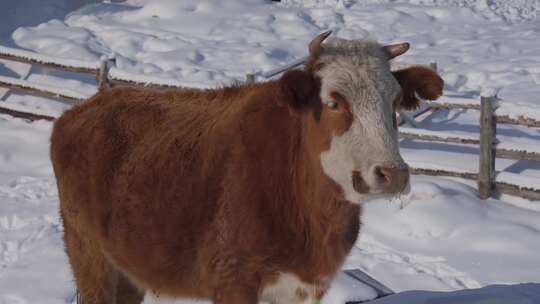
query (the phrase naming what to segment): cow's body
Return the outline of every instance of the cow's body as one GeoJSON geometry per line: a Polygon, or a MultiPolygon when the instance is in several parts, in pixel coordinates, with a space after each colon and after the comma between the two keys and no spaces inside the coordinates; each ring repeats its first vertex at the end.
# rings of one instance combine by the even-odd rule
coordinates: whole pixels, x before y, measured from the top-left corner
{"type": "MultiPolygon", "coordinates": [[[[359,229],[360,205],[348,202],[348,187],[333,170],[332,162],[343,149],[333,138],[345,138],[354,118],[342,100],[343,112],[325,108],[321,93],[328,87],[314,72],[292,71],[277,80],[264,83],[211,90],[180,89],[165,91],[129,88],[107,89],[65,113],[56,121],[51,141],[51,156],[58,184],[67,251],[83,303],[139,303],[146,291],[166,296],[180,297],[211,298],[215,303],[255,303],[261,299],[274,303],[314,303],[320,299],[354,243],[359,229]]],[[[364,196],[372,192],[400,192],[407,182],[408,172],[398,175],[364,165],[367,170],[352,171],[354,190],[364,196]]],[[[399,155],[394,153],[384,160],[401,162],[399,155]]]]}
{"type": "MultiPolygon", "coordinates": [[[[86,103],[68,111],[56,122],[51,154],[57,175],[68,248],[74,242],[87,242],[82,248],[87,259],[97,259],[119,269],[140,287],[164,294],[178,296],[209,297],[240,284],[252,284],[253,290],[276,281],[281,273],[295,274],[305,283],[323,286],[340,265],[357,237],[359,206],[343,203],[338,190],[322,173],[312,174],[311,165],[302,154],[302,148],[297,120],[287,114],[288,108],[271,103],[269,94],[276,90],[274,81],[266,84],[210,91],[179,90],[159,92],[129,88],[118,88],[102,92],[86,103]],[[219,286],[224,282],[234,286],[219,286]]],[[[84,282],[93,280],[76,274],[84,289],[84,282]]],[[[95,268],[97,263],[89,263],[88,267],[95,268]]]]}

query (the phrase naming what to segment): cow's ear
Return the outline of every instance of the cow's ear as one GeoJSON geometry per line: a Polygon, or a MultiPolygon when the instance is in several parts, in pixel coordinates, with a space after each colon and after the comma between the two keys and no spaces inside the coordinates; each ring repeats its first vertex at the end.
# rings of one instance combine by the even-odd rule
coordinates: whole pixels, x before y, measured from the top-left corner
{"type": "Polygon", "coordinates": [[[310,73],[303,70],[290,70],[283,74],[279,81],[278,103],[288,106],[295,110],[303,110],[307,108],[317,100],[320,88],[320,81],[310,73]]]}
{"type": "Polygon", "coordinates": [[[406,69],[398,70],[393,72],[394,77],[396,78],[402,88],[403,98],[399,105],[397,110],[412,110],[417,108],[420,103],[419,97],[428,100],[435,100],[441,96],[443,91],[444,82],[440,76],[431,68],[420,66],[415,66],[406,69]]]}

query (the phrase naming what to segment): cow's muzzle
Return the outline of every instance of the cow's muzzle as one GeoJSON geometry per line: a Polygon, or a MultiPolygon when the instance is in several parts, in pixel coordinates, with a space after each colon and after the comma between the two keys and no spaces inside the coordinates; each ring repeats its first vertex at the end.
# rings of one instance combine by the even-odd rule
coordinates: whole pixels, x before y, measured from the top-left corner
{"type": "Polygon", "coordinates": [[[409,170],[408,166],[392,166],[388,167],[384,166],[375,166],[374,171],[375,179],[379,189],[381,193],[400,193],[404,191],[407,187],[409,183],[409,170]]]}
{"type": "Polygon", "coordinates": [[[353,187],[356,192],[361,194],[376,193],[383,193],[394,194],[406,192],[409,185],[409,169],[407,165],[392,166],[376,165],[371,168],[365,179],[360,171],[352,171],[352,179],[353,187]]]}

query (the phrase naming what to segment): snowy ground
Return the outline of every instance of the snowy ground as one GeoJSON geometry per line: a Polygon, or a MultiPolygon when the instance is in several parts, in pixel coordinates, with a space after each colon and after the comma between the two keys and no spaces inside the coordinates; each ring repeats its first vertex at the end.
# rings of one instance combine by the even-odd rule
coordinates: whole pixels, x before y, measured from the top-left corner
{"type": "MultiPolygon", "coordinates": [[[[0,43],[63,58],[94,61],[104,54],[116,56],[119,70],[128,75],[144,75],[196,86],[214,86],[244,79],[246,72],[259,74],[305,55],[307,42],[316,34],[331,27],[338,36],[349,38],[371,37],[383,42],[410,41],[413,49],[399,61],[425,63],[436,60],[446,84],[446,94],[476,100],[481,89],[488,86],[500,89],[501,112],[540,118],[540,42],[540,1],[409,0],[367,0],[289,0],[279,5],[260,0],[215,1],[131,0],[123,2],[90,4],[72,12],[81,5],[99,1],[45,0],[21,0],[0,4],[0,43]]],[[[508,196],[481,202],[476,196],[475,185],[465,180],[414,176],[411,194],[390,202],[367,204],[360,238],[344,267],[364,270],[396,291],[415,290],[449,291],[490,285],[540,282],[540,202],[531,202],[508,196]]],[[[71,303],[73,296],[73,283],[63,250],[54,179],[48,157],[48,138],[52,125],[47,122],[29,123],[0,115],[0,304],[51,303],[71,303]]],[[[427,162],[464,170],[476,171],[478,148],[468,145],[438,144],[406,140],[401,143],[403,157],[411,164],[427,162]]],[[[43,70],[12,62],[0,61],[0,75],[69,87],[86,94],[93,93],[95,82],[92,76],[43,70]]],[[[421,128],[475,137],[478,133],[478,112],[470,110],[442,110],[422,116],[421,128]]],[[[452,295],[454,299],[466,299],[473,303],[506,294],[505,303],[540,303],[539,284],[505,288],[493,286],[466,294],[452,295]]],[[[56,116],[70,105],[0,89],[1,106],[56,116]]],[[[540,130],[500,125],[497,138],[509,145],[540,145],[540,130]]],[[[540,164],[526,161],[497,160],[497,170],[518,174],[532,183],[540,180],[540,164]]],[[[382,300],[381,303],[455,303],[432,300],[442,294],[408,293],[403,296],[418,300],[382,300]]],[[[337,303],[348,283],[341,282],[326,303],[337,303]]]]}

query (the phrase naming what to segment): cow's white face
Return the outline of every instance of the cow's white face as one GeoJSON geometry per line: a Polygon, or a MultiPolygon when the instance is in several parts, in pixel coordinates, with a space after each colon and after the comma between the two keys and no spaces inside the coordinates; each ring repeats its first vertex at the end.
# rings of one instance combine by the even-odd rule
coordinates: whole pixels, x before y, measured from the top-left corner
{"type": "Polygon", "coordinates": [[[394,108],[401,97],[401,87],[390,71],[387,55],[379,44],[371,42],[359,42],[336,39],[324,46],[323,53],[320,57],[321,68],[316,74],[321,80],[320,97],[324,107],[326,107],[337,116],[348,116],[352,118],[349,128],[341,134],[335,134],[331,141],[330,148],[322,153],[320,157],[324,172],[341,186],[347,200],[359,203],[364,202],[375,194],[403,192],[408,186],[408,169],[399,152],[398,136],[394,108]]]}
{"type": "Polygon", "coordinates": [[[399,152],[396,111],[400,109],[413,109],[419,105],[418,97],[431,100],[437,99],[442,93],[444,83],[434,70],[418,66],[392,72],[388,60],[408,50],[408,44],[401,44],[384,47],[374,42],[336,39],[321,45],[321,41],[330,33],[323,33],[315,38],[310,45],[310,58],[304,71],[294,70],[285,73],[280,80],[281,89],[278,100],[287,101],[294,113],[303,113],[304,120],[303,131],[304,141],[313,160],[321,163],[322,171],[339,186],[347,200],[354,203],[362,203],[377,197],[397,194],[409,190],[409,171],[399,152]]]}

